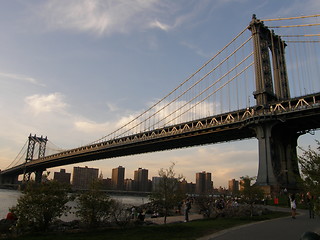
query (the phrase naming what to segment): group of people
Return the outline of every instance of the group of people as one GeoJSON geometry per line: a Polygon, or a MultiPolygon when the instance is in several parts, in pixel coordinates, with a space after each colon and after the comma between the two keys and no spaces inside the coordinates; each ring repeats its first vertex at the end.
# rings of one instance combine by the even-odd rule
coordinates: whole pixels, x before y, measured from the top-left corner
{"type": "MultiPolygon", "coordinates": [[[[308,208],[309,212],[309,218],[315,218],[314,204],[315,198],[309,191],[306,195],[306,197],[304,199],[308,208]]],[[[297,205],[296,200],[296,196],[294,193],[289,195],[290,205],[292,216],[293,219],[297,218],[296,217],[296,213],[297,205]]]]}
{"type": "Polygon", "coordinates": [[[141,220],[139,221],[143,222],[145,218],[145,212],[141,209],[137,209],[133,206],[131,209],[131,219],[134,220],[141,220]]]}
{"type": "MultiPolygon", "coordinates": [[[[181,210],[183,210],[184,219],[185,223],[189,221],[189,215],[192,204],[192,199],[188,198],[185,199],[185,200],[178,205],[178,208],[177,213],[181,213],[181,210]]],[[[214,204],[217,209],[223,209],[226,205],[234,207],[238,207],[238,202],[234,199],[229,199],[231,200],[227,201],[226,202],[224,198],[220,198],[215,200],[214,204]]],[[[314,196],[313,197],[309,191],[305,196],[304,199],[305,200],[309,210],[309,215],[310,219],[315,217],[314,204],[315,199],[314,196]]],[[[141,209],[137,209],[134,207],[132,207],[131,212],[131,217],[133,220],[137,220],[144,221],[145,216],[145,212],[141,209]]],[[[296,195],[293,193],[289,195],[290,205],[292,217],[294,219],[296,218],[296,214],[297,204],[296,195]]],[[[150,217],[156,217],[159,216],[154,214],[150,217]]]]}

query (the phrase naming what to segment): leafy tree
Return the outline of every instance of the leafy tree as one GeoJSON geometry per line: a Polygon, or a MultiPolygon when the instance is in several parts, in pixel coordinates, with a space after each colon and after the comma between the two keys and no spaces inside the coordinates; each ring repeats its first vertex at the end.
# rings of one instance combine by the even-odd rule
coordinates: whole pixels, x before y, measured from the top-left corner
{"type": "Polygon", "coordinates": [[[10,210],[17,216],[17,222],[16,227],[17,231],[21,232],[34,231],[46,231],[52,222],[70,211],[70,207],[66,205],[72,198],[68,195],[69,186],[59,183],[55,181],[45,181],[47,182],[40,183],[30,182],[27,184],[23,195],[21,195],[17,202],[17,205],[10,210]]]}
{"type": "Polygon", "coordinates": [[[216,205],[214,199],[208,195],[201,195],[195,198],[196,205],[200,207],[199,208],[200,212],[206,217],[213,217],[213,215],[217,212],[216,209],[216,205]]]}
{"type": "Polygon", "coordinates": [[[111,221],[115,223],[122,228],[124,228],[129,224],[131,217],[131,211],[127,209],[125,205],[119,201],[114,200],[112,204],[112,210],[110,214],[111,216],[111,221]]]}
{"type": "Polygon", "coordinates": [[[182,176],[180,176],[176,177],[176,172],[175,174],[174,168],[175,164],[173,162],[172,165],[167,169],[165,169],[161,168],[158,173],[161,179],[160,180],[159,185],[155,191],[151,194],[150,199],[152,203],[163,210],[164,214],[164,223],[166,223],[166,220],[170,210],[174,208],[174,206],[177,206],[185,197],[185,195],[181,193],[178,186],[179,182],[182,178],[182,176]]]}
{"type": "Polygon", "coordinates": [[[115,200],[112,200],[102,189],[102,181],[97,181],[93,182],[89,190],[79,195],[76,199],[77,205],[76,210],[77,208],[76,215],[85,223],[89,225],[87,226],[94,227],[99,226],[101,223],[106,222],[109,218],[111,214],[112,208],[112,204],[113,206],[115,200]]]}
{"type": "MultiPolygon", "coordinates": [[[[320,142],[316,140],[317,146],[317,150],[313,150],[309,145],[308,150],[306,150],[302,149],[303,153],[301,157],[300,155],[298,158],[302,174],[303,184],[305,189],[310,192],[313,196],[320,197],[320,142]]],[[[320,205],[318,200],[317,202],[315,202],[316,211],[320,214],[320,205]]]]}
{"type": "Polygon", "coordinates": [[[242,191],[241,189],[240,193],[243,199],[246,203],[250,205],[250,211],[251,218],[253,215],[253,207],[256,202],[261,200],[264,196],[264,194],[263,190],[256,185],[251,185],[251,181],[256,179],[255,177],[243,176],[244,177],[240,177],[241,181],[242,191]]]}

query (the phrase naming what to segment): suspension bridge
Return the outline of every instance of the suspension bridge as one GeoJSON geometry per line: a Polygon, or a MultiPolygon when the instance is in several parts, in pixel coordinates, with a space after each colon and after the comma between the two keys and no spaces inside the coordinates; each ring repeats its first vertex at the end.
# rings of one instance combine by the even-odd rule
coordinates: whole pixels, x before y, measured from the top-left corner
{"type": "Polygon", "coordinates": [[[48,138],[30,135],[24,147],[8,168],[0,172],[1,183],[16,183],[19,175],[23,174],[27,178],[34,172],[37,181],[41,181],[42,172],[49,168],[59,166],[102,159],[195,146],[252,138],[258,138],[259,160],[257,184],[272,192],[281,188],[296,189],[300,177],[297,159],[297,140],[300,135],[317,130],[320,126],[320,60],[319,56],[320,46],[320,15],[258,20],[254,14],[251,22],[223,48],[173,90],[146,110],[121,127],[102,138],[81,147],[67,150],[58,149],[50,153],[48,138]]]}

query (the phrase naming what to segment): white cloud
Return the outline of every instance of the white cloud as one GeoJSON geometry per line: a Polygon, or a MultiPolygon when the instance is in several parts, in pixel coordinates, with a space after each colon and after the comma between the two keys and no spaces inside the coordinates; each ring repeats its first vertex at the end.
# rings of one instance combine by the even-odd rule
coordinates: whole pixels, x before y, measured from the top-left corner
{"type": "Polygon", "coordinates": [[[52,112],[64,112],[64,111],[67,106],[67,105],[63,100],[64,96],[62,94],[58,93],[51,93],[53,94],[46,95],[42,95],[36,94],[25,98],[25,101],[29,109],[36,115],[42,112],[47,112],[45,113],[52,112]]]}
{"type": "Polygon", "coordinates": [[[86,133],[97,133],[106,132],[108,128],[109,124],[110,123],[97,123],[93,121],[92,121],[79,120],[74,122],[75,128],[79,131],[86,133]]]}
{"type": "Polygon", "coordinates": [[[156,20],[156,21],[150,23],[150,27],[153,28],[158,28],[164,31],[167,31],[171,29],[173,27],[170,27],[170,26],[160,22],[161,21],[156,20]]]}
{"type": "Polygon", "coordinates": [[[46,2],[39,7],[33,10],[37,15],[41,17],[50,29],[59,29],[74,30],[82,32],[90,32],[99,35],[117,33],[127,33],[133,31],[141,31],[150,28],[157,28],[164,31],[168,31],[173,29],[196,18],[199,12],[208,10],[207,6],[215,7],[210,1],[204,1],[200,4],[196,1],[192,1],[187,4],[180,4],[170,0],[90,0],[70,0],[66,1],[54,0],[46,2]]]}
{"type": "Polygon", "coordinates": [[[32,84],[41,86],[45,86],[45,85],[41,83],[34,78],[22,75],[9,73],[0,72],[0,77],[3,77],[9,79],[17,80],[27,82],[32,84]]]}
{"type": "Polygon", "coordinates": [[[122,32],[126,32],[133,28],[144,28],[148,26],[148,22],[152,19],[152,15],[158,10],[158,4],[159,0],[147,0],[149,1],[133,0],[129,1],[125,0],[70,0],[68,1],[52,0],[41,6],[41,17],[43,17],[51,28],[62,29],[74,29],[83,32],[90,31],[88,32],[93,32],[99,35],[107,33],[122,32]]]}

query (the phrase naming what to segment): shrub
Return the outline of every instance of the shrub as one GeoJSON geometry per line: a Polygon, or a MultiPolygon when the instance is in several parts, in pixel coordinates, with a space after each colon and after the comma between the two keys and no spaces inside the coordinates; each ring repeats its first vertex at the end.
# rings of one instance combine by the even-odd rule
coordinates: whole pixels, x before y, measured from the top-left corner
{"type": "Polygon", "coordinates": [[[125,227],[129,224],[131,217],[131,211],[127,209],[127,206],[118,201],[114,200],[113,199],[112,206],[112,210],[110,213],[111,222],[113,222],[117,224],[118,226],[123,228],[125,227]]]}
{"type": "Polygon", "coordinates": [[[110,218],[111,213],[113,204],[115,200],[112,200],[106,193],[101,190],[102,188],[101,183],[102,182],[98,181],[93,183],[89,190],[79,195],[76,199],[77,204],[76,209],[76,214],[81,220],[84,223],[89,227],[95,227],[99,226],[103,223],[107,222],[110,218]]]}
{"type": "Polygon", "coordinates": [[[39,231],[46,231],[52,222],[70,211],[70,207],[66,206],[66,203],[71,200],[68,194],[69,188],[65,185],[59,183],[55,181],[49,181],[38,184],[34,182],[30,182],[27,184],[23,195],[21,195],[17,202],[17,205],[10,210],[15,214],[17,218],[16,229],[18,232],[39,231]]]}

